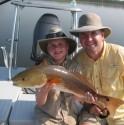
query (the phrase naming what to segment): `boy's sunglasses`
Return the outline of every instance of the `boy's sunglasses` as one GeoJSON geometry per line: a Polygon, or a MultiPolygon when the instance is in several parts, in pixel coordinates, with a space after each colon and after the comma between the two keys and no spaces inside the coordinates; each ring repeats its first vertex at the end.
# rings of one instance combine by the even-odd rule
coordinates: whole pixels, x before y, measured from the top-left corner
{"type": "Polygon", "coordinates": [[[51,38],[62,37],[66,37],[66,35],[62,32],[56,32],[58,33],[53,33],[46,35],[47,40],[48,39],[51,38]]]}

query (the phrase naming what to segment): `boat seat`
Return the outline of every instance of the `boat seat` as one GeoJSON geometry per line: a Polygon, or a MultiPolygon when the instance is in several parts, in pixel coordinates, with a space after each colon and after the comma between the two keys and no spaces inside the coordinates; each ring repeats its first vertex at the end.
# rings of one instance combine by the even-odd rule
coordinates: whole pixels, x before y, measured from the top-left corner
{"type": "Polygon", "coordinates": [[[8,99],[0,99],[0,125],[8,125],[8,121],[11,110],[12,104],[12,100],[8,99]]]}
{"type": "Polygon", "coordinates": [[[12,85],[14,84],[10,81],[0,81],[0,125],[8,125],[8,121],[10,113],[15,101],[17,100],[19,95],[21,92],[22,88],[15,86],[12,85]]]}
{"type": "Polygon", "coordinates": [[[10,115],[9,121],[9,125],[35,125],[34,120],[34,106],[36,105],[35,98],[35,94],[20,94],[19,98],[18,99],[15,103],[13,107],[12,111],[10,115]]]}
{"type": "Polygon", "coordinates": [[[21,87],[13,86],[13,85],[12,81],[0,81],[0,99],[11,100],[12,100],[13,103],[17,100],[19,95],[22,91],[22,88],[21,87]]]}

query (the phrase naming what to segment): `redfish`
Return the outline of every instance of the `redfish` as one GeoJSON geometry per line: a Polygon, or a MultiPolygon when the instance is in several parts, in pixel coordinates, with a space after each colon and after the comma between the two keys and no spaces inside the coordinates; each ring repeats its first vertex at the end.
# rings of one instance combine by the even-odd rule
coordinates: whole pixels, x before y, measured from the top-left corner
{"type": "Polygon", "coordinates": [[[81,96],[85,98],[84,95],[85,93],[89,92],[94,96],[98,98],[98,102],[95,102],[95,104],[101,108],[107,108],[107,109],[109,112],[109,117],[113,118],[116,110],[121,104],[124,104],[124,101],[119,99],[107,96],[101,95],[97,93],[95,88],[83,77],[80,73],[76,72],[67,71],[64,67],[52,65],[38,65],[40,66],[35,66],[31,67],[26,70],[21,72],[14,77],[12,78],[13,84],[24,88],[31,88],[31,87],[35,88],[39,88],[43,86],[45,84],[56,84],[54,89],[57,90],[74,94],[75,95],[81,96]]]}

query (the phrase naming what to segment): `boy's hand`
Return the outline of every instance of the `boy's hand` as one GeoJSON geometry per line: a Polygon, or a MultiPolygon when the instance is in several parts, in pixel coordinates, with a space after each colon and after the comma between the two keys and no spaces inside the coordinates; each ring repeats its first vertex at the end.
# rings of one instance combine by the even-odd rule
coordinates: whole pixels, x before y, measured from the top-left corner
{"type": "Polygon", "coordinates": [[[42,87],[41,88],[40,90],[44,93],[47,93],[55,87],[55,84],[48,84],[50,83],[46,84],[42,87]]]}

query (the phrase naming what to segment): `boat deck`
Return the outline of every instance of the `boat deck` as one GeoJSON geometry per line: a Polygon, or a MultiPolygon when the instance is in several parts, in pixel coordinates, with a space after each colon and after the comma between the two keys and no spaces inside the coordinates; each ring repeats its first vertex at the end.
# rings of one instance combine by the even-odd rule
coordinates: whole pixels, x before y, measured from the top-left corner
{"type": "Polygon", "coordinates": [[[13,86],[11,82],[4,81],[0,81],[0,125],[34,125],[34,107],[36,103],[35,100],[35,94],[23,94],[22,89],[23,88],[13,86]]]}
{"type": "MultiPolygon", "coordinates": [[[[13,85],[12,81],[8,80],[8,69],[4,67],[0,67],[0,125],[34,125],[34,107],[36,103],[35,100],[35,94],[23,94],[23,91],[21,87],[13,86],[13,85]]],[[[19,72],[25,70],[25,68],[17,68],[13,70],[12,71],[12,76],[16,75],[19,72]]]]}

